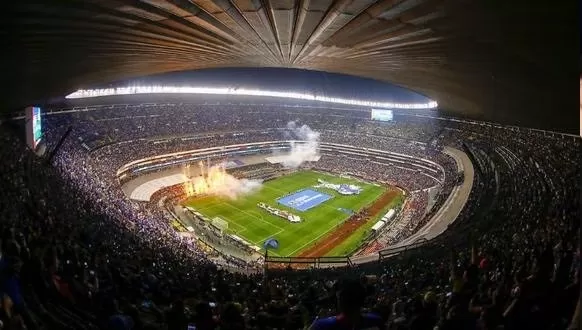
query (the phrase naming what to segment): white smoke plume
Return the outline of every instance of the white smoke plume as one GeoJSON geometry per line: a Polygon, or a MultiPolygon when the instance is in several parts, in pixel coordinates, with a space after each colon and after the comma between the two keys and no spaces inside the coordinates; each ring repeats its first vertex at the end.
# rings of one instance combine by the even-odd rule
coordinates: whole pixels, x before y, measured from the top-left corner
{"type": "Polygon", "coordinates": [[[301,125],[300,127],[296,121],[289,121],[286,127],[288,130],[289,137],[298,140],[304,141],[304,143],[293,143],[289,154],[284,159],[282,163],[286,168],[296,168],[305,162],[311,160],[319,155],[319,147],[320,133],[313,130],[307,125],[301,125]]]}
{"type": "MultiPolygon", "coordinates": [[[[243,195],[249,194],[257,191],[261,188],[262,184],[261,180],[239,179],[227,173],[223,164],[216,165],[206,168],[202,162],[199,165],[200,171],[200,175],[192,178],[190,181],[185,184],[185,191],[188,196],[199,195],[199,194],[212,195],[229,198],[234,200],[243,195]]],[[[189,172],[189,168],[187,168],[185,172],[189,172]]]]}
{"type": "Polygon", "coordinates": [[[261,181],[257,180],[245,179],[246,178],[240,179],[236,178],[229,174],[226,174],[223,180],[222,184],[211,186],[208,192],[210,194],[222,197],[225,197],[234,200],[241,196],[250,194],[255,192],[259,190],[262,185],[261,181]]]}

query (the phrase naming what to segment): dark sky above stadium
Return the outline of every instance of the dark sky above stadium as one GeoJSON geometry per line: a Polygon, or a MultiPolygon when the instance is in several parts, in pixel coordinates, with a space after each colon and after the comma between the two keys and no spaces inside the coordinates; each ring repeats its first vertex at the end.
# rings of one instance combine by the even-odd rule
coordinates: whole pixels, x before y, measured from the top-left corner
{"type": "Polygon", "coordinates": [[[332,96],[371,100],[392,101],[404,103],[428,103],[428,98],[415,92],[395,85],[374,80],[352,76],[315,71],[280,68],[223,68],[219,69],[212,69],[171,73],[115,82],[95,88],[136,85],[145,86],[151,85],[202,86],[214,86],[218,87],[233,86],[268,90],[308,92],[314,91],[328,96],[332,96]]]}

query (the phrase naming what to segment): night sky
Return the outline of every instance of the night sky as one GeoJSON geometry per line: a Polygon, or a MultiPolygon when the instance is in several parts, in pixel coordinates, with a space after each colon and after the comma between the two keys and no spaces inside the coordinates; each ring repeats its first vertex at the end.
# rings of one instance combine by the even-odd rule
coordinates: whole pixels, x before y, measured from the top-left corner
{"type": "Polygon", "coordinates": [[[334,96],[366,100],[391,101],[403,103],[425,103],[429,101],[427,97],[398,86],[375,80],[346,75],[296,69],[278,68],[221,68],[163,74],[128,80],[115,82],[107,85],[95,86],[95,88],[128,86],[133,85],[161,85],[192,86],[204,86],[253,88],[267,90],[285,91],[312,92],[329,96],[334,96]]]}

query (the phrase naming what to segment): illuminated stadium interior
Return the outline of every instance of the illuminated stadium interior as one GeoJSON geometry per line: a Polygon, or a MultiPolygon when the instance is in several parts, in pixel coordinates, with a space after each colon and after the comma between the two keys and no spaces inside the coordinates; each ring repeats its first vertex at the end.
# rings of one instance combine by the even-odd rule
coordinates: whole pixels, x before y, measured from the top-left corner
{"type": "MultiPolygon", "coordinates": [[[[14,159],[7,164],[29,163],[12,174],[40,186],[31,193],[52,222],[68,228],[76,220],[76,232],[111,260],[137,260],[121,267],[128,272],[146,262],[156,271],[156,279],[175,278],[177,271],[183,283],[202,280],[191,269],[204,269],[252,286],[257,276],[266,273],[275,282],[287,290],[294,284],[291,267],[295,272],[315,272],[327,280],[365,274],[367,286],[385,285],[387,276],[398,275],[410,279],[428,275],[436,265],[446,270],[450,262],[467,263],[468,267],[477,261],[478,272],[487,272],[487,262],[496,262],[500,245],[523,256],[531,234],[548,240],[556,234],[564,242],[577,242],[575,217],[580,211],[574,202],[579,195],[578,186],[566,183],[579,178],[578,154],[580,137],[441,116],[434,109],[395,109],[253,95],[175,95],[171,93],[104,96],[70,99],[69,104],[48,106],[41,113],[45,155],[14,159]],[[415,265],[414,277],[406,277],[406,265],[415,265]],[[539,227],[540,214],[546,214],[547,225],[539,227]],[[554,157],[544,157],[550,150],[561,150],[554,157]],[[545,194],[552,194],[547,203],[539,203],[545,194]],[[154,259],[141,253],[160,253],[154,259]],[[61,213],[74,208],[81,212],[61,213]]],[[[19,129],[22,118],[3,124],[5,157],[15,157],[20,146],[10,132],[19,129]]],[[[236,284],[208,284],[211,302],[222,306],[227,303],[211,292],[215,285],[239,292],[236,284]]],[[[58,314],[58,320],[85,321],[85,314],[58,314]]],[[[150,317],[150,310],[142,308],[131,320],[150,317]]],[[[422,283],[413,284],[416,293],[427,292],[422,283]]],[[[196,324],[196,314],[188,314],[190,324],[196,324]]],[[[106,272],[95,266],[81,271],[106,272]]],[[[179,296],[199,297],[178,289],[179,296]]],[[[9,187],[18,187],[18,181],[5,181],[9,187]]],[[[259,321],[301,324],[303,321],[259,321]]],[[[447,290],[429,289],[445,297],[447,290]]],[[[65,267],[62,274],[79,272],[65,267]]],[[[574,275],[575,267],[564,273],[574,275]]],[[[91,314],[93,310],[85,305],[84,310],[91,314]]]]}
{"type": "Polygon", "coordinates": [[[20,1],[8,5],[5,89],[0,129],[0,284],[2,295],[1,329],[395,329],[402,330],[579,329],[580,297],[580,136],[566,109],[566,43],[555,35],[567,36],[569,5],[490,1],[286,1],[265,0],[103,1],[20,1]]]}
{"type": "Polygon", "coordinates": [[[123,95],[146,94],[196,94],[229,95],[260,96],[268,97],[286,98],[331,103],[353,105],[357,106],[376,107],[400,109],[434,109],[438,107],[437,102],[433,101],[426,103],[395,103],[341,98],[337,98],[320,95],[308,94],[293,92],[282,92],[263,90],[235,88],[185,87],[161,86],[147,86],[139,87],[125,87],[106,89],[79,90],[66,96],[67,99],[77,99],[93,97],[123,95]]]}

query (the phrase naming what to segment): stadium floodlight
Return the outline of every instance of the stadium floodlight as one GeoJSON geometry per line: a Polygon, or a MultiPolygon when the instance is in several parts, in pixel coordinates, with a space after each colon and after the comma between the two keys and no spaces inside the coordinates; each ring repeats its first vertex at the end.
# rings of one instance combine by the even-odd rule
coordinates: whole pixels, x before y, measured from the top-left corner
{"type": "Polygon", "coordinates": [[[438,103],[432,100],[427,103],[399,103],[375,101],[352,99],[333,97],[295,92],[270,91],[266,90],[249,89],[228,87],[215,87],[165,86],[132,86],[130,87],[119,87],[117,88],[78,90],[66,96],[67,99],[77,99],[104,96],[143,94],[201,94],[224,95],[261,96],[280,98],[287,98],[341,104],[371,107],[395,109],[434,109],[438,107],[438,103]]]}

